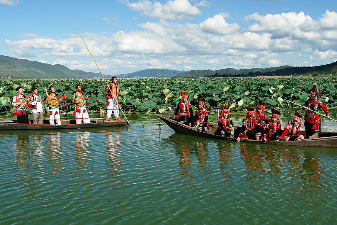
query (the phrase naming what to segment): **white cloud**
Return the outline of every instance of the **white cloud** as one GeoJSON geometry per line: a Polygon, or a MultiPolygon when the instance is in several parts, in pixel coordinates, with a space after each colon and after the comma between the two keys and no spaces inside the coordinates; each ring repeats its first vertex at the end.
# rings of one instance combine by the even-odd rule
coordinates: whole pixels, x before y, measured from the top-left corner
{"type": "Polygon", "coordinates": [[[323,14],[319,21],[320,26],[324,29],[337,29],[337,13],[335,12],[330,12],[328,9],[325,14],[323,14]]]}
{"type": "Polygon", "coordinates": [[[19,0],[0,0],[0,4],[10,5],[13,6],[20,3],[19,0]]]}
{"type": "Polygon", "coordinates": [[[135,3],[130,3],[129,1],[125,1],[127,5],[130,9],[134,11],[139,11],[143,15],[156,18],[166,19],[178,21],[179,20],[189,19],[201,14],[200,10],[196,6],[192,6],[189,0],[169,0],[166,4],[162,5],[160,2],[156,2],[152,3],[151,1],[147,0],[142,0],[135,3]]]}
{"type": "Polygon", "coordinates": [[[210,2],[206,0],[204,0],[200,1],[197,5],[197,6],[204,7],[211,7],[213,4],[210,2]]]}
{"type": "MultiPolygon", "coordinates": [[[[287,13],[261,16],[257,14],[247,16],[245,20],[256,20],[256,24],[246,28],[241,28],[236,24],[228,24],[225,19],[229,14],[221,14],[215,15],[198,24],[189,23],[185,24],[170,22],[164,20],[154,23],[147,22],[139,25],[142,31],[125,32],[121,31],[111,34],[104,33],[100,34],[84,33],[83,37],[90,50],[102,69],[111,73],[119,74],[146,68],[176,68],[181,70],[196,69],[220,69],[228,67],[241,68],[280,66],[285,64],[300,65],[309,61],[315,64],[323,62],[330,62],[337,58],[337,26],[334,21],[336,13],[327,11],[317,21],[302,13],[287,13]],[[299,54],[303,55],[296,58],[299,54]]],[[[48,37],[42,37],[35,34],[22,34],[17,41],[6,40],[7,48],[20,57],[41,59],[55,63],[56,62],[74,69],[97,71],[85,46],[77,34],[70,34],[68,39],[56,39],[48,37]]]]}
{"type": "Polygon", "coordinates": [[[103,20],[102,21],[106,22],[107,23],[111,22],[110,21],[109,18],[105,17],[101,19],[103,20]]]}
{"type": "Polygon", "coordinates": [[[211,33],[220,34],[228,34],[237,32],[239,30],[239,26],[237,23],[233,24],[230,24],[226,23],[225,18],[221,15],[215,15],[214,17],[210,18],[209,18],[200,24],[200,27],[203,31],[211,33]]]}

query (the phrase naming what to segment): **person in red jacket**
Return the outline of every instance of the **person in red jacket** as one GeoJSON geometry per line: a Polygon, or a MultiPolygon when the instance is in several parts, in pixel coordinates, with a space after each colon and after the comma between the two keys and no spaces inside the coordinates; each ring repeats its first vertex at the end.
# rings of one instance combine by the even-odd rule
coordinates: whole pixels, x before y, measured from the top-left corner
{"type": "Polygon", "coordinates": [[[209,129],[208,116],[208,112],[206,108],[206,103],[204,101],[200,101],[199,104],[198,110],[196,111],[195,116],[196,121],[195,122],[196,125],[198,130],[207,133],[209,129]]]}
{"type": "Polygon", "coordinates": [[[272,111],[272,115],[270,120],[268,122],[265,129],[265,138],[267,141],[272,140],[277,140],[278,138],[281,134],[281,126],[279,118],[281,112],[274,108],[272,108],[271,111],[272,111]]]}
{"type": "Polygon", "coordinates": [[[302,115],[296,111],[291,122],[287,124],[282,134],[281,135],[278,139],[278,141],[282,141],[280,140],[287,141],[300,141],[304,139],[304,137],[305,136],[301,135],[301,127],[302,115]]]}
{"type": "Polygon", "coordinates": [[[234,138],[234,126],[233,122],[230,117],[229,112],[229,106],[222,105],[220,106],[221,112],[221,114],[219,118],[218,119],[218,131],[217,129],[216,133],[219,134],[224,137],[234,138]]]}
{"type": "Polygon", "coordinates": [[[246,106],[245,108],[248,110],[247,115],[245,119],[243,119],[243,124],[241,128],[241,131],[238,137],[237,141],[240,141],[241,138],[247,139],[255,139],[256,135],[256,126],[255,109],[252,107],[246,106]]]}
{"type": "Polygon", "coordinates": [[[319,118],[319,115],[314,112],[319,112],[320,107],[326,114],[329,118],[329,112],[328,108],[318,99],[322,96],[321,95],[316,86],[315,84],[312,90],[311,89],[311,94],[309,99],[305,102],[304,107],[305,105],[308,109],[305,116],[304,121],[305,119],[305,124],[306,138],[310,138],[315,134],[317,129],[319,129],[321,121],[319,118]]]}
{"type": "Polygon", "coordinates": [[[255,126],[256,132],[256,140],[260,140],[263,135],[267,122],[268,124],[268,119],[265,115],[264,113],[266,102],[263,101],[259,99],[259,103],[256,109],[255,115],[256,121],[256,128],[255,126]]]}
{"type": "Polygon", "coordinates": [[[188,100],[188,92],[184,91],[182,91],[179,93],[181,99],[177,107],[177,109],[175,113],[176,116],[177,114],[176,120],[187,125],[188,125],[192,126],[193,120],[193,113],[192,108],[189,101],[188,100]]]}

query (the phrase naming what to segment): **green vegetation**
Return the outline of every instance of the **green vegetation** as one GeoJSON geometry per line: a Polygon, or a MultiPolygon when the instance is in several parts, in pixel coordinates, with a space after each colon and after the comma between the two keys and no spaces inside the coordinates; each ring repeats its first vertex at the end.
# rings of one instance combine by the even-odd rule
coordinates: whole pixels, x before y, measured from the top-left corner
{"type": "MultiPolygon", "coordinates": [[[[274,107],[285,108],[294,106],[288,101],[292,100],[299,104],[303,104],[309,96],[310,91],[315,83],[322,94],[321,100],[330,108],[337,106],[337,77],[330,77],[328,78],[207,78],[185,79],[181,78],[177,79],[173,78],[151,79],[119,79],[120,87],[120,96],[119,101],[124,110],[134,112],[144,112],[161,113],[172,112],[175,108],[179,100],[179,91],[188,91],[190,101],[195,107],[201,99],[205,98],[209,109],[214,109],[218,108],[220,104],[228,104],[232,111],[243,110],[246,105],[255,106],[259,98],[267,102],[269,108],[274,107]]],[[[11,103],[12,98],[16,93],[15,89],[19,86],[23,86],[26,95],[30,95],[32,87],[37,87],[41,96],[45,99],[45,88],[54,85],[60,97],[64,96],[68,98],[61,106],[62,110],[64,106],[68,106],[66,112],[73,112],[75,106],[70,102],[77,83],[81,84],[82,88],[86,93],[97,92],[97,95],[91,95],[89,102],[89,111],[104,112],[106,108],[106,100],[104,96],[105,84],[103,80],[79,80],[59,79],[57,80],[6,80],[0,81],[1,86],[0,91],[0,112],[5,113],[12,110],[11,103]]]]}

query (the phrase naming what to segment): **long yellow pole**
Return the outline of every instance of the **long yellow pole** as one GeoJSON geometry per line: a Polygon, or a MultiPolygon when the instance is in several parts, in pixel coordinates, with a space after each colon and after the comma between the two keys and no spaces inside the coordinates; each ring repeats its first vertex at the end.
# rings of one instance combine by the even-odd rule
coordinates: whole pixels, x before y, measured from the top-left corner
{"type": "MultiPolygon", "coordinates": [[[[98,65],[91,52],[86,44],[86,43],[83,38],[80,32],[78,32],[82,40],[86,47],[94,62],[99,71],[102,76],[104,81],[105,81],[106,85],[108,85],[108,83],[105,78],[98,65]]],[[[123,111],[119,105],[118,103],[118,106],[120,110],[125,118],[129,126],[131,126],[131,125],[128,120],[123,111]]],[[[118,102],[116,98],[114,97],[116,96],[111,96],[116,100],[114,101],[118,102]]],[[[110,90],[110,87],[109,88],[110,90]]]]}
{"type": "Polygon", "coordinates": [[[331,120],[337,122],[337,120],[327,116],[323,114],[313,110],[303,105],[301,105],[292,101],[289,100],[289,102],[290,102],[295,105],[299,106],[307,110],[309,110],[314,113],[321,116],[331,120]]]}

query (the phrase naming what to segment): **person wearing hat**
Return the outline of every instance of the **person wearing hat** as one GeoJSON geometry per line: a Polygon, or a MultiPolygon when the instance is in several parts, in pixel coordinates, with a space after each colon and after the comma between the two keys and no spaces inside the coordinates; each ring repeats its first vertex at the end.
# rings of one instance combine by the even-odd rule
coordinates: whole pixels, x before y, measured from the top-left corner
{"type": "Polygon", "coordinates": [[[196,125],[198,130],[207,133],[209,129],[208,114],[208,112],[206,108],[206,103],[203,101],[201,101],[200,100],[198,109],[195,114],[195,125],[196,125]]]}
{"type": "Polygon", "coordinates": [[[121,120],[119,116],[118,98],[119,92],[119,87],[117,81],[117,77],[112,77],[111,79],[111,83],[107,84],[105,91],[105,96],[107,100],[107,115],[105,121],[106,122],[110,121],[110,119],[113,111],[115,118],[115,120],[121,120]]]}
{"type": "Polygon", "coordinates": [[[180,99],[181,99],[177,107],[177,109],[175,113],[176,116],[177,114],[176,120],[181,123],[183,123],[187,125],[192,126],[193,120],[193,113],[192,108],[189,101],[188,100],[188,92],[184,91],[182,91],[178,94],[180,94],[180,99]]]}
{"type": "Polygon", "coordinates": [[[256,132],[256,140],[260,140],[263,136],[263,133],[265,129],[267,122],[268,124],[268,119],[265,115],[264,113],[266,102],[263,101],[259,99],[259,103],[256,109],[255,115],[256,121],[256,128],[255,126],[256,132]]]}
{"type": "Polygon", "coordinates": [[[229,106],[222,105],[220,106],[221,112],[221,114],[219,118],[218,119],[218,129],[215,134],[219,134],[223,137],[234,138],[234,126],[233,122],[230,117],[229,112],[229,106]]]}
{"type": "Polygon", "coordinates": [[[271,118],[268,122],[265,129],[265,138],[267,141],[272,140],[277,140],[278,138],[281,134],[281,126],[279,118],[281,112],[274,108],[271,109],[272,113],[271,118]]]}
{"type": "Polygon", "coordinates": [[[252,107],[247,106],[245,107],[247,110],[247,115],[245,119],[243,119],[243,124],[241,128],[241,132],[239,134],[237,141],[240,141],[241,138],[248,139],[255,139],[256,135],[256,130],[255,128],[257,124],[256,122],[255,113],[255,109],[252,107]]]}
{"type": "Polygon", "coordinates": [[[18,116],[17,117],[17,123],[24,123],[28,124],[29,122],[28,117],[28,113],[27,109],[28,101],[27,97],[23,94],[23,90],[21,86],[20,86],[16,88],[17,93],[13,98],[12,102],[12,106],[16,108],[15,109],[14,115],[18,116]]]}
{"type": "Polygon", "coordinates": [[[318,112],[321,107],[326,114],[328,118],[329,116],[329,111],[327,107],[318,99],[322,96],[321,95],[316,86],[315,84],[312,90],[311,89],[311,94],[309,98],[305,103],[304,106],[305,106],[311,110],[307,110],[306,114],[304,118],[305,124],[306,138],[310,138],[315,134],[317,129],[319,129],[321,124],[321,120],[319,119],[319,115],[314,112],[318,112]]]}
{"type": "Polygon", "coordinates": [[[287,124],[283,132],[279,138],[276,140],[281,141],[300,141],[304,139],[304,137],[305,136],[301,135],[301,127],[302,115],[296,111],[291,122],[287,124]]]}

